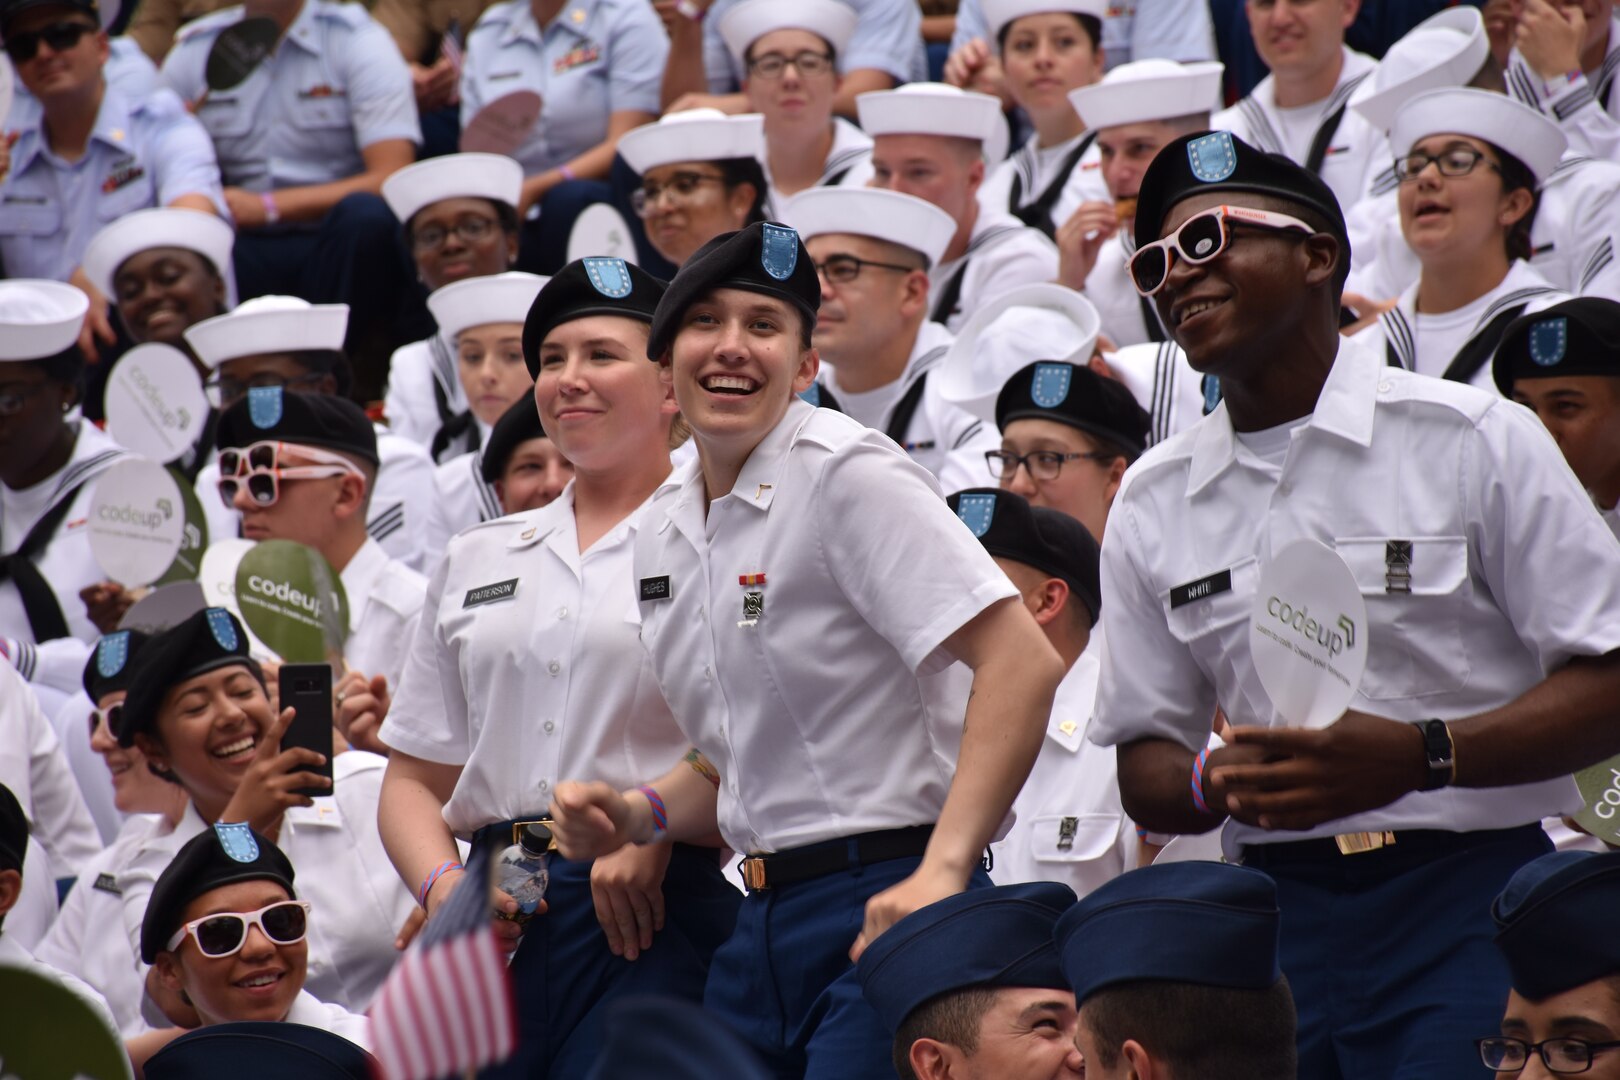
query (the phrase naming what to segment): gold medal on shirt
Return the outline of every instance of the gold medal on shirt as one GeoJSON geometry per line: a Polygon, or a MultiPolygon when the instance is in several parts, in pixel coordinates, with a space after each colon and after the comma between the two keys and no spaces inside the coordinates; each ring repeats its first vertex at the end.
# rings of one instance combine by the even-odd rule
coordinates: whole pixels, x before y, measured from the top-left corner
{"type": "Polygon", "coordinates": [[[739,585],[744,588],[742,612],[743,618],[736,624],[741,628],[753,628],[763,616],[764,593],[763,588],[766,583],[766,574],[762,572],[739,575],[739,585]]]}

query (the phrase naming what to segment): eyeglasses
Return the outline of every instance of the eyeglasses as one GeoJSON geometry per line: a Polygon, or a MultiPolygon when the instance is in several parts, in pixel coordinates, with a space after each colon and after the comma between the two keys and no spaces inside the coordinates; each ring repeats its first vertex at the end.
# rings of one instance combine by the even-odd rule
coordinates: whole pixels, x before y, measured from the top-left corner
{"type": "Polygon", "coordinates": [[[775,52],[767,53],[748,62],[749,73],[756,77],[773,81],[781,78],[789,64],[793,65],[801,76],[819,76],[832,70],[833,60],[829,54],[806,50],[791,57],[775,52]]]}
{"type": "Polygon", "coordinates": [[[915,268],[896,264],[891,264],[862,259],[847,254],[833,255],[823,262],[813,264],[818,274],[829,282],[837,284],[851,282],[858,278],[863,268],[869,267],[907,273],[915,268]]]}
{"type": "Polygon", "coordinates": [[[1595,1054],[1620,1048],[1620,1041],[1593,1043],[1578,1038],[1555,1038],[1532,1044],[1520,1039],[1505,1037],[1489,1037],[1475,1040],[1481,1060],[1485,1066],[1498,1072],[1519,1072],[1526,1066],[1532,1053],[1538,1054],[1548,1071],[1557,1074],[1577,1074],[1590,1070],[1595,1054]]]}
{"type": "Polygon", "coordinates": [[[110,706],[104,710],[98,708],[91,711],[88,719],[90,737],[93,739],[98,728],[104,723],[110,735],[116,736],[119,730],[123,708],[122,702],[110,706]]]}
{"type": "MultiPolygon", "coordinates": [[[[1459,177],[1472,173],[1485,158],[1483,153],[1475,149],[1464,147],[1455,147],[1437,155],[1418,152],[1413,152],[1394,161],[1394,171],[1400,183],[1414,183],[1430,163],[1434,164],[1442,176],[1459,177]]],[[[1500,173],[1500,168],[1494,163],[1486,161],[1487,166],[1500,173]]]]}
{"type": "Polygon", "coordinates": [[[1143,296],[1152,296],[1164,287],[1172,262],[1172,252],[1191,266],[1206,263],[1221,254],[1231,243],[1230,225],[1238,224],[1271,230],[1300,230],[1308,236],[1317,231],[1305,222],[1291,216],[1244,207],[1222,205],[1192,216],[1173,234],[1138,249],[1127,264],[1135,289],[1143,296]]]}
{"type": "Polygon", "coordinates": [[[459,220],[449,229],[436,225],[429,225],[412,231],[412,244],[416,251],[429,251],[441,247],[452,232],[465,243],[476,243],[486,239],[497,229],[497,223],[489,218],[473,216],[468,216],[459,220]]]}
{"type": "Polygon", "coordinates": [[[638,216],[645,218],[660,198],[665,195],[669,195],[672,203],[678,204],[688,202],[701,185],[708,183],[725,184],[725,178],[721,176],[691,172],[676,172],[666,184],[646,184],[631,192],[630,200],[632,208],[638,216]]]}
{"type": "Polygon", "coordinates": [[[280,483],[285,480],[326,478],[345,475],[365,476],[355,464],[338,454],[299,444],[265,441],[243,448],[222,450],[219,456],[220,477],[217,488],[226,507],[234,507],[236,493],[244,483],[251,499],[259,507],[268,507],[278,502],[280,483]],[[280,464],[280,454],[289,450],[318,464],[284,466],[280,464]]]}
{"type": "Polygon", "coordinates": [[[41,40],[54,51],[59,53],[76,47],[85,35],[97,32],[99,27],[75,21],[63,21],[48,25],[39,30],[7,35],[4,42],[4,49],[13,62],[20,64],[32,60],[37,53],[41,40]]]}
{"type": "Polygon", "coordinates": [[[303,940],[307,932],[308,913],[312,907],[310,901],[288,900],[274,903],[252,912],[230,912],[218,913],[186,923],[168,942],[167,951],[176,951],[188,934],[194,937],[201,953],[208,958],[222,958],[237,954],[245,945],[250,927],[257,926],[269,941],[276,945],[290,945],[303,940]]]}
{"type": "Polygon", "coordinates": [[[246,396],[250,389],[276,387],[284,389],[316,383],[326,376],[322,371],[290,378],[270,373],[258,374],[245,381],[223,376],[216,376],[205,381],[204,388],[208,399],[215,408],[223,408],[246,396]]]}
{"type": "Polygon", "coordinates": [[[13,416],[21,411],[27,399],[41,392],[45,387],[45,383],[9,383],[0,386],[0,417],[13,416]]]}
{"type": "Polygon", "coordinates": [[[1060,475],[1063,465],[1068,461],[1084,459],[1101,463],[1111,461],[1118,455],[1101,452],[1069,453],[1054,451],[1038,450],[1025,455],[1020,455],[1007,451],[985,451],[985,458],[992,476],[997,479],[1009,478],[1015,475],[1020,465],[1028,470],[1031,477],[1038,481],[1053,481],[1060,475]]]}

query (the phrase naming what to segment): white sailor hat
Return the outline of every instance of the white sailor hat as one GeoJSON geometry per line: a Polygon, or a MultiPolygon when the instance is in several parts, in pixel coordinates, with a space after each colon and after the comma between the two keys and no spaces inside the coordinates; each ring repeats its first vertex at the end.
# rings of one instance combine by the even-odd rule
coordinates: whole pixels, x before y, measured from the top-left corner
{"type": "Polygon", "coordinates": [[[230,313],[197,323],[184,332],[184,336],[201,362],[211,370],[230,360],[246,356],[307,351],[337,351],[342,350],[350,308],[345,304],[313,305],[297,297],[269,295],[245,301],[230,313]]]}
{"type": "Polygon", "coordinates": [[[1008,136],[1000,100],[996,97],[934,82],[907,83],[897,89],[862,93],[856,99],[860,125],[869,136],[910,134],[973,139],[982,142],[986,159],[995,164],[1005,157],[1008,136]]]}
{"type": "Polygon", "coordinates": [[[814,187],[792,198],[782,209],[782,220],[797,230],[801,239],[807,241],[824,234],[845,234],[865,236],[915,249],[926,257],[929,269],[938,264],[957,229],[956,221],[943,210],[925,200],[900,192],[871,188],[814,187]]]}
{"type": "Polygon", "coordinates": [[[1426,91],[1467,85],[1484,63],[1490,50],[1483,19],[1477,7],[1461,6],[1447,8],[1419,24],[1391,46],[1370,76],[1363,80],[1349,99],[1349,106],[1377,129],[1387,133],[1401,104],[1426,91]]]}
{"type": "Polygon", "coordinates": [[[137,254],[154,248],[169,247],[192,251],[208,261],[221,278],[229,280],[232,273],[232,254],[235,232],[230,224],[214,214],[185,208],[162,207],[136,211],[119,218],[95,234],[86,248],[81,265],[92,284],[110,299],[114,294],[114,277],[125,261],[137,254]]]}
{"type": "Polygon", "coordinates": [[[782,29],[802,29],[818,35],[828,42],[837,56],[842,56],[856,28],[858,16],[848,4],[833,0],[745,0],[725,13],[719,21],[719,33],[737,65],[743,66],[748,48],[765,34],[782,29]]]}
{"type": "Polygon", "coordinates": [[[519,204],[524,177],[522,165],[506,155],[485,153],[458,153],[428,159],[408,166],[393,173],[382,182],[381,194],[398,220],[405,225],[419,211],[432,203],[451,198],[483,198],[493,200],[515,208],[519,204]]]}
{"type": "Polygon", "coordinates": [[[1075,89],[1068,94],[1072,107],[1091,130],[1209,113],[1218,106],[1224,65],[1218,62],[1196,62],[1184,64],[1165,59],[1153,58],[1125,64],[1113,69],[1098,83],[1075,89]]]}
{"type": "Polygon", "coordinates": [[[1094,17],[1100,21],[1105,19],[1109,5],[1107,0],[982,0],[981,11],[988,25],[989,37],[993,39],[998,38],[1003,28],[1014,20],[1028,15],[1048,13],[1069,13],[1094,17]]]}
{"type": "Polygon", "coordinates": [[[1101,328],[1100,317],[1091,303],[1078,292],[1054,283],[1038,283],[1019,287],[980,307],[963,327],[945,357],[938,377],[941,397],[994,424],[996,401],[1002,388],[1011,377],[1034,361],[1053,361],[1087,365],[1101,328]]]}
{"type": "Polygon", "coordinates": [[[0,362],[45,359],[63,352],[77,342],[89,305],[88,295],[74,287],[60,282],[36,279],[0,280],[0,362]]]}
{"type": "Polygon", "coordinates": [[[620,137],[616,150],[636,173],[643,174],[653,168],[674,163],[762,157],[764,148],[762,114],[755,113],[730,116],[714,108],[698,108],[667,114],[656,122],[633,129],[620,137]]]}
{"type": "Polygon", "coordinates": [[[465,329],[495,323],[524,324],[536,296],[549,278],[528,273],[514,271],[499,274],[462,279],[436,290],[427,297],[427,304],[438,325],[439,333],[451,341],[465,329]]]}
{"type": "Polygon", "coordinates": [[[1417,141],[1438,134],[1458,134],[1486,141],[1524,162],[1539,183],[1547,178],[1557,166],[1567,146],[1567,138],[1552,120],[1503,94],[1469,88],[1456,88],[1425,92],[1397,109],[1389,135],[1389,146],[1397,159],[1407,155],[1417,141]]]}

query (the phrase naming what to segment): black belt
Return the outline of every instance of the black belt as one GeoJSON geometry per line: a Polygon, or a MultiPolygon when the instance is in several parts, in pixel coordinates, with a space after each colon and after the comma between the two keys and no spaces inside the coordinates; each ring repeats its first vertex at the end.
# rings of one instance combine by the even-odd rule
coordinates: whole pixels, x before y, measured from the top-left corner
{"type": "Polygon", "coordinates": [[[1261,869],[1294,865],[1351,862],[1358,866],[1370,866],[1389,861],[1407,861],[1448,855],[1468,849],[1527,837],[1542,830],[1538,823],[1508,829],[1461,832],[1438,830],[1400,830],[1391,832],[1347,834],[1356,837],[1378,837],[1376,846],[1361,847],[1353,844],[1348,851],[1337,836],[1296,841],[1244,845],[1242,861],[1245,865],[1261,869]]]}
{"type": "Polygon", "coordinates": [[[800,883],[833,873],[885,861],[923,855],[933,831],[932,824],[871,832],[829,840],[786,851],[743,858],[740,865],[741,875],[750,892],[800,883]]]}
{"type": "MultiPolygon", "coordinates": [[[[542,824],[551,827],[552,820],[548,813],[535,817],[495,822],[477,829],[472,835],[472,844],[475,849],[488,845],[497,848],[503,848],[518,842],[524,828],[531,824],[542,824]]],[[[677,842],[672,846],[678,850],[690,850],[717,862],[719,849],[677,842]]],[[[558,849],[554,836],[548,850],[555,853],[558,849]]]]}

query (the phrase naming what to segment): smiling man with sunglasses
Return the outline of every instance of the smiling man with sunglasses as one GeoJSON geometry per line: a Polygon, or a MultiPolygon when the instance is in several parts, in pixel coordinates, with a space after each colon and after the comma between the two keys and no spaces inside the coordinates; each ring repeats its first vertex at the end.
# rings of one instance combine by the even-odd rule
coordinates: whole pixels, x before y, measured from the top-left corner
{"type": "Polygon", "coordinates": [[[1491,394],[1385,366],[1382,355],[1338,336],[1338,308],[1350,252],[1340,205],[1319,176],[1224,133],[1185,136],[1164,148],[1141,183],[1131,275],[1198,372],[1218,378],[1224,401],[1194,427],[1152,447],[1128,471],[1111,511],[1101,566],[1109,635],[1090,738],[1117,747],[1125,811],[1150,831],[1187,834],[1222,828],[1226,854],[1274,877],[1281,911],[1281,962],[1299,1005],[1300,1076],[1410,1080],[1476,1076],[1479,1067],[1457,1042],[1496,1025],[1509,983],[1485,902],[1522,866],[1551,848],[1539,821],[1581,806],[1569,774],[1620,750],[1611,710],[1620,678],[1620,548],[1532,415],[1491,394]],[[1321,729],[1292,728],[1271,702],[1249,649],[1249,613],[1267,563],[1288,544],[1310,538],[1339,551],[1367,602],[1367,666],[1349,712],[1321,729]],[[1205,750],[1218,706],[1233,725],[1225,747],[1205,750]]]}

